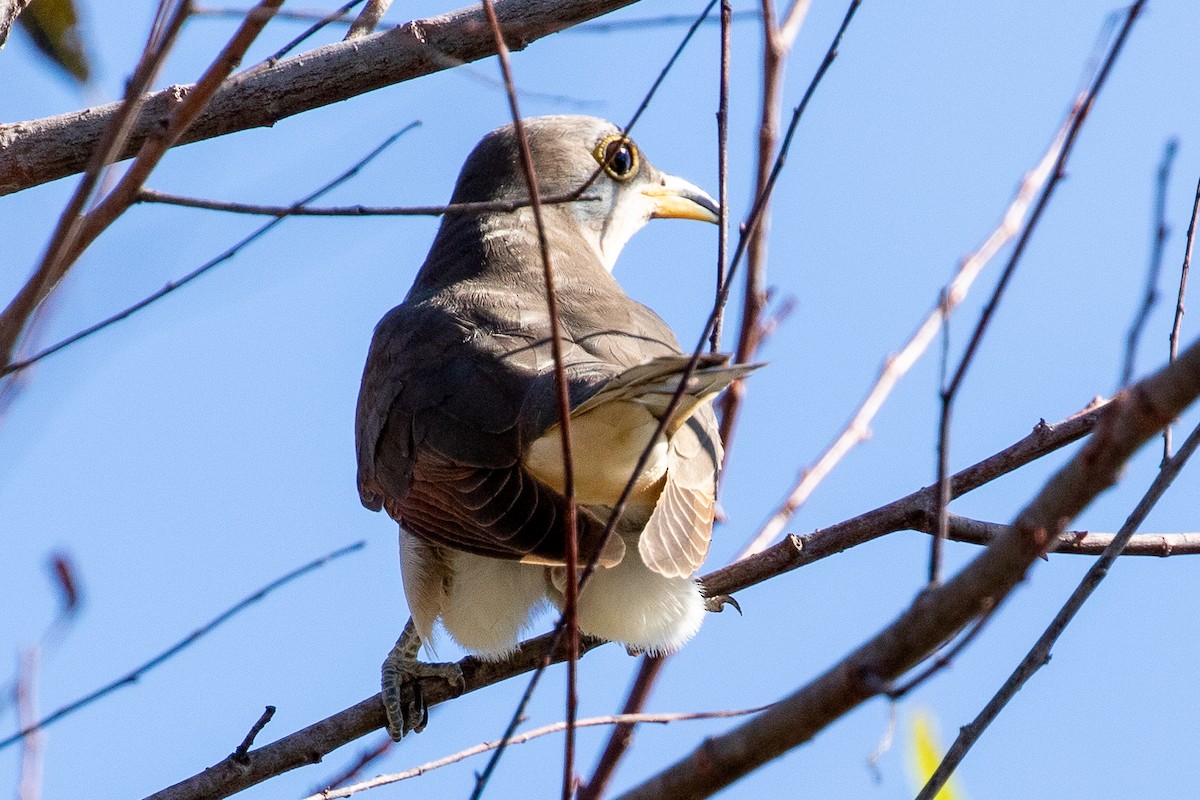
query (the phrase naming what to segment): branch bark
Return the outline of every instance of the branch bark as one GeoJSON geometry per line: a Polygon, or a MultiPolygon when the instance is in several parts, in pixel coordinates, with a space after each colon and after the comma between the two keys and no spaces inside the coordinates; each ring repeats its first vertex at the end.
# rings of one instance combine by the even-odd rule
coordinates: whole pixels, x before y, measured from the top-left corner
{"type": "Polygon", "coordinates": [[[1002,602],[1039,556],[1054,546],[1060,533],[1095,497],[1115,482],[1126,460],[1153,435],[1171,421],[1200,394],[1200,342],[1193,343],[1177,361],[1116,396],[1103,410],[1094,434],[1076,456],[1053,477],[1003,534],[968,566],[943,585],[927,589],[897,619],[833,667],[762,714],[724,734],[706,740],[690,754],[625,795],[621,799],[706,797],[814,736],[828,724],[879,693],[978,616],[1002,602]]]}
{"type": "MultiPolygon", "coordinates": [[[[478,4],[446,14],[416,21],[374,35],[331,44],[285,60],[252,68],[229,79],[180,140],[181,145],[255,127],[265,127],[301,112],[338,102],[370,91],[496,54],[494,41],[478,4]]],[[[81,171],[110,119],[116,114],[120,104],[115,103],[36,120],[0,125],[0,194],[9,194],[81,171]]],[[[521,50],[537,39],[636,2],[632,0],[500,0],[495,7],[511,50],[521,50]]],[[[149,95],[119,158],[131,158],[191,86],[173,86],[149,95]]]]}
{"type": "MultiPolygon", "coordinates": [[[[299,731],[247,754],[240,761],[228,758],[199,774],[152,795],[148,800],[212,800],[230,795],[289,770],[319,761],[329,752],[384,726],[384,711],[378,694],[299,731]]],[[[805,537],[792,537],[758,554],[708,574],[700,580],[709,596],[738,591],[816,560],[912,525],[932,512],[936,486],[929,486],[873,511],[805,537]]],[[[1093,429],[1104,407],[1089,408],[1055,425],[1039,424],[1033,432],[1008,448],[954,475],[951,486],[956,494],[965,493],[1083,437],[1093,429]]],[[[502,662],[484,662],[469,657],[459,662],[466,682],[461,690],[434,678],[422,680],[423,698],[431,706],[538,668],[550,649],[549,664],[566,659],[565,642],[553,649],[554,633],[527,640],[512,657],[502,662]]],[[[598,640],[582,638],[580,655],[600,645],[598,640]]]]}

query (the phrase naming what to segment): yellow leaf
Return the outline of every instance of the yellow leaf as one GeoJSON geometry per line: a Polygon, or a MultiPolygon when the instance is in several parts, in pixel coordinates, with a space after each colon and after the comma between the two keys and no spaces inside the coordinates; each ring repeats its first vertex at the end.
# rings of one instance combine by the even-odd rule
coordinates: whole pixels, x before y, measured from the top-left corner
{"type": "Polygon", "coordinates": [[[52,61],[81,83],[87,83],[90,73],[90,66],[80,33],[79,20],[73,0],[33,0],[17,19],[29,34],[38,48],[52,61]]]}
{"type": "MultiPolygon", "coordinates": [[[[913,714],[911,718],[911,739],[909,748],[909,757],[916,790],[919,791],[933,774],[942,760],[944,752],[938,740],[936,721],[931,712],[920,711],[913,714]]],[[[965,796],[954,777],[951,778],[936,796],[935,800],[965,800],[965,796]]]]}

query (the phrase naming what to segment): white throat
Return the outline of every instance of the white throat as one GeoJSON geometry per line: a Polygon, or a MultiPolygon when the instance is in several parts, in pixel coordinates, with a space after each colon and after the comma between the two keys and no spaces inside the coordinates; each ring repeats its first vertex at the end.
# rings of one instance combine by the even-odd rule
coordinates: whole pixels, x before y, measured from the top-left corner
{"type": "Polygon", "coordinates": [[[606,270],[611,273],[618,257],[630,238],[649,221],[651,209],[649,203],[632,202],[640,196],[622,198],[612,209],[611,215],[597,216],[599,203],[572,203],[570,208],[578,223],[580,232],[606,270]]]}

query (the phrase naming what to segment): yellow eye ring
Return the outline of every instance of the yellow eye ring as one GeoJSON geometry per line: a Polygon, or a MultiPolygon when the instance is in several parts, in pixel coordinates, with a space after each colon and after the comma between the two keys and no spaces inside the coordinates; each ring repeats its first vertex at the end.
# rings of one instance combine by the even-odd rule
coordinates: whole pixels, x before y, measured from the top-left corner
{"type": "Polygon", "coordinates": [[[637,148],[631,140],[619,134],[610,134],[599,141],[593,151],[593,155],[609,176],[619,181],[627,181],[637,174],[640,167],[640,156],[637,148]]]}

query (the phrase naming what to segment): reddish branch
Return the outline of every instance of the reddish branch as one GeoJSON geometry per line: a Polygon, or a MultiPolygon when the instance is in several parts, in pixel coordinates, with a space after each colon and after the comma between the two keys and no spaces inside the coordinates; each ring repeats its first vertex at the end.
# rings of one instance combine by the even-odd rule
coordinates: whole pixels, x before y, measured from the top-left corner
{"type": "Polygon", "coordinates": [[[1080,96],[1071,110],[1063,144],[1050,177],[1030,212],[1029,217],[989,298],[983,309],[951,378],[945,384],[941,394],[941,412],[939,420],[937,474],[942,490],[939,496],[939,530],[932,543],[929,566],[930,584],[938,583],[941,573],[941,544],[947,533],[947,505],[950,500],[946,483],[949,472],[950,429],[953,406],[977,352],[1029,242],[1065,173],[1065,168],[1083,125],[1108,78],[1145,4],[1145,0],[1138,0],[1126,10],[1125,17],[1090,85],[1080,96]]]}
{"type": "MultiPolygon", "coordinates": [[[[384,726],[385,717],[378,693],[311,726],[248,753],[244,765],[227,760],[152,796],[152,800],[212,800],[230,795],[289,770],[318,762],[331,751],[384,726]]],[[[701,580],[709,595],[737,592],[803,565],[909,526],[909,522],[927,518],[934,507],[934,487],[927,487],[883,507],[804,537],[792,537],[750,558],[708,574],[701,580]]],[[[1033,432],[1004,450],[954,475],[950,484],[957,497],[1080,439],[1093,429],[1106,405],[1086,410],[1054,425],[1040,423],[1033,432]]],[[[566,650],[552,633],[526,641],[510,659],[489,664],[470,657],[459,662],[465,677],[464,689],[433,678],[422,680],[423,695],[431,706],[539,668],[549,649],[548,661],[555,664],[565,658],[566,650]]],[[[581,655],[600,645],[600,641],[584,637],[581,642],[581,655]]]]}
{"type": "Polygon", "coordinates": [[[1095,561],[1061,609],[1018,666],[972,723],[962,728],[953,745],[919,794],[916,800],[933,800],[948,780],[957,765],[990,724],[1030,677],[1050,660],[1051,649],[1079,610],[1106,576],[1117,557],[1123,553],[1133,534],[1178,475],[1184,465],[1200,444],[1200,425],[1192,432],[1177,455],[1165,461],[1154,481],[1118,533],[1112,537],[1102,556],[1095,561]]]}
{"type": "Polygon", "coordinates": [[[1002,602],[1039,556],[1054,545],[1060,533],[1097,495],[1115,483],[1124,464],[1140,446],[1182,412],[1200,393],[1200,345],[1197,341],[1174,363],[1116,396],[1100,413],[1096,430],[1079,453],[1051,479],[1004,533],[970,564],[944,584],[926,590],[897,619],[825,673],[764,712],[727,733],[710,738],[684,758],[623,796],[622,800],[707,797],[774,758],[807,741],[834,720],[884,690],[984,612],[1002,602]]]}

